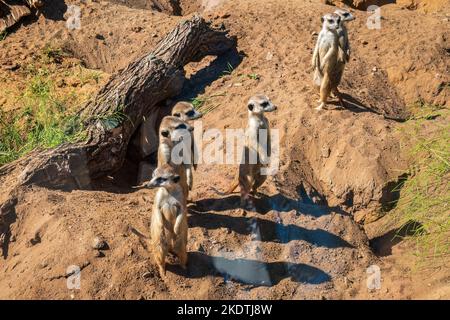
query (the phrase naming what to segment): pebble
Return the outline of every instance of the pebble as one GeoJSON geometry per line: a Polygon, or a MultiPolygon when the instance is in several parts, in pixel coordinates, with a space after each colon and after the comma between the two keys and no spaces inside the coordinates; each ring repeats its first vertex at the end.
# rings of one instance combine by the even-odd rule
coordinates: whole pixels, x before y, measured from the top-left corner
{"type": "Polygon", "coordinates": [[[100,236],[95,236],[92,242],[92,248],[98,250],[106,250],[108,247],[108,245],[104,239],[100,236]]]}

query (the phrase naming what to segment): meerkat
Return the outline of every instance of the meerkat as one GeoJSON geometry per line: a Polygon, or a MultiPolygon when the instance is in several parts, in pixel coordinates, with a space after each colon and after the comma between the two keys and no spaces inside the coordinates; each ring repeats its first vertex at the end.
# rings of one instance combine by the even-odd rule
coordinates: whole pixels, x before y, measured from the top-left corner
{"type": "Polygon", "coordinates": [[[322,29],[320,33],[313,53],[312,64],[315,70],[314,77],[314,81],[315,85],[320,87],[320,96],[319,105],[315,110],[321,110],[326,105],[331,92],[332,92],[337,96],[342,107],[345,107],[344,103],[337,88],[340,80],[339,74],[344,62],[338,60],[339,52],[339,42],[337,30],[338,30],[341,20],[340,16],[336,14],[326,14],[321,18],[322,24],[322,29]]]}
{"type": "MultiPolygon", "coordinates": [[[[186,122],[192,121],[198,119],[202,117],[202,113],[198,112],[191,103],[185,102],[178,102],[173,108],[171,113],[172,115],[181,119],[186,122]]],[[[191,163],[188,164],[184,164],[186,171],[187,183],[190,191],[193,187],[193,175],[192,168],[196,169],[197,164],[194,158],[195,154],[195,143],[193,133],[191,133],[191,141],[190,139],[191,147],[191,163]]]]}
{"type": "Polygon", "coordinates": [[[346,24],[346,23],[355,19],[355,18],[350,12],[343,9],[337,9],[334,13],[340,16],[341,20],[339,26],[337,30],[339,42],[340,51],[341,54],[340,59],[344,61],[346,63],[348,63],[350,58],[350,46],[346,24]]]}
{"type": "Polygon", "coordinates": [[[152,179],[137,188],[158,188],[154,201],[151,222],[150,233],[154,256],[161,276],[166,275],[165,258],[169,251],[174,253],[178,258],[181,266],[185,269],[187,264],[187,251],[186,247],[187,243],[188,231],[186,199],[180,177],[176,168],[168,164],[163,164],[156,169],[153,174],[152,179]]]}
{"type": "Polygon", "coordinates": [[[337,80],[339,84],[344,73],[345,65],[350,61],[350,45],[348,37],[348,33],[346,25],[346,22],[351,21],[355,19],[353,15],[349,12],[345,10],[341,9],[337,9],[334,13],[340,16],[341,19],[339,27],[337,31],[338,35],[339,47],[338,61],[339,61],[338,65],[339,69],[338,68],[337,80]]]}
{"type": "Polygon", "coordinates": [[[171,116],[167,116],[162,119],[159,130],[158,162],[157,163],[158,167],[167,164],[171,164],[177,171],[180,176],[180,183],[183,189],[186,200],[189,194],[189,188],[187,182],[186,171],[183,163],[175,164],[172,158],[172,151],[174,147],[183,141],[183,137],[193,131],[193,127],[179,118],[171,116]]]}
{"type": "Polygon", "coordinates": [[[268,120],[264,115],[265,112],[271,112],[277,110],[277,106],[272,103],[269,98],[264,95],[255,95],[249,99],[247,106],[248,112],[248,124],[245,133],[245,143],[243,153],[244,158],[239,167],[239,176],[237,180],[225,194],[231,194],[239,185],[241,197],[241,206],[245,208],[254,209],[255,205],[251,196],[256,196],[257,190],[265,181],[267,176],[261,174],[261,168],[268,165],[264,160],[265,156],[271,157],[270,125],[268,120]],[[265,142],[260,140],[260,130],[267,130],[267,150],[264,150],[261,144],[265,142]],[[256,164],[249,163],[249,156],[251,151],[256,152],[257,160],[256,164]]]}

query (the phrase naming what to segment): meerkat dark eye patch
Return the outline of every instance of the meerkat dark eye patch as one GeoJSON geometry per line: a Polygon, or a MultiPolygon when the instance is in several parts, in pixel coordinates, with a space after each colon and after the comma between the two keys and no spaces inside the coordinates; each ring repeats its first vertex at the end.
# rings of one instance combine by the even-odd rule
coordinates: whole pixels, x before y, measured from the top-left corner
{"type": "Polygon", "coordinates": [[[269,106],[269,102],[265,101],[261,103],[261,105],[263,108],[267,108],[269,106]]]}
{"type": "Polygon", "coordinates": [[[333,24],[334,22],[334,20],[332,19],[328,19],[328,23],[333,24]]]}
{"type": "Polygon", "coordinates": [[[255,106],[251,103],[249,104],[248,105],[248,110],[253,111],[254,107],[255,106]]]}
{"type": "Polygon", "coordinates": [[[194,116],[195,112],[192,110],[189,111],[184,114],[189,117],[190,117],[194,116]]]}
{"type": "Polygon", "coordinates": [[[175,113],[174,116],[176,117],[180,117],[180,113],[175,113]]]}
{"type": "Polygon", "coordinates": [[[166,179],[161,177],[160,177],[156,179],[156,183],[159,184],[160,184],[166,181],[166,179]]]}
{"type": "Polygon", "coordinates": [[[176,176],[173,178],[173,182],[175,183],[178,183],[180,180],[180,176],[176,176]]]}
{"type": "Polygon", "coordinates": [[[176,127],[177,130],[182,129],[186,129],[187,128],[185,124],[181,124],[176,127]]]}
{"type": "Polygon", "coordinates": [[[163,137],[168,137],[169,135],[169,131],[165,130],[166,131],[162,131],[161,134],[163,137]]]}

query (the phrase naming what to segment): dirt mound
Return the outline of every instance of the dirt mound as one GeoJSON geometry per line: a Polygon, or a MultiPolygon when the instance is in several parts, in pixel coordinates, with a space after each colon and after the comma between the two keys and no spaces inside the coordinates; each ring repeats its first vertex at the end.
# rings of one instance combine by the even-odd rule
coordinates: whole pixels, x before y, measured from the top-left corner
{"type": "Polygon", "coordinates": [[[418,10],[424,13],[432,13],[440,11],[448,7],[449,5],[448,1],[444,0],[323,0],[324,3],[343,7],[348,6],[348,7],[360,10],[367,10],[371,6],[376,6],[380,7],[386,5],[395,4],[402,8],[410,10],[418,10]]]}
{"type": "Polygon", "coordinates": [[[199,11],[201,8],[201,0],[123,0],[110,0],[110,2],[125,5],[131,8],[140,9],[154,10],[165,13],[178,16],[185,15],[195,12],[199,11]]]}
{"type": "MultiPolygon", "coordinates": [[[[383,6],[382,30],[367,29],[365,12],[354,12],[357,18],[349,27],[352,55],[342,83],[347,109],[338,109],[336,100],[325,112],[314,112],[318,95],[312,86],[311,53],[320,27],[319,16],[331,9],[318,1],[307,3],[291,0],[247,0],[208,1],[205,16],[230,29],[231,34],[238,36],[239,55],[232,54],[218,59],[210,58],[187,67],[190,78],[182,98],[201,97],[204,129],[243,128],[246,122],[245,102],[252,93],[265,92],[280,108],[269,116],[272,128],[278,129],[280,136],[280,172],[268,180],[260,191],[264,195],[257,202],[257,212],[242,212],[237,195],[220,197],[216,190],[225,190],[236,176],[236,168],[224,165],[200,164],[194,178],[193,204],[189,208],[189,264],[187,272],[171,265],[165,278],[159,277],[147,244],[153,192],[131,190],[137,175],[127,164],[126,171],[100,181],[92,181],[92,190],[65,192],[34,187],[18,190],[12,200],[8,188],[14,181],[1,180],[0,202],[2,206],[3,260],[0,266],[0,298],[127,298],[131,299],[192,298],[350,298],[370,295],[366,289],[367,266],[383,263],[371,253],[368,238],[357,221],[370,221],[379,216],[381,208],[391,201],[389,188],[405,170],[406,165],[400,151],[397,135],[403,119],[408,116],[408,105],[418,100],[448,105],[448,24],[443,24],[443,14],[427,15],[390,5],[383,6]],[[81,268],[81,290],[67,290],[67,271],[72,265],[81,268]],[[106,240],[108,250],[92,250],[92,240],[99,234],[106,240]],[[402,30],[412,31],[401,35],[402,30]]],[[[0,53],[2,59],[19,60],[21,54],[42,48],[49,41],[59,44],[90,67],[113,73],[150,50],[164,34],[183,18],[134,6],[145,1],[128,1],[131,7],[105,2],[68,1],[67,5],[78,4],[82,11],[81,30],[68,30],[63,18],[49,18],[43,15],[34,23],[26,25],[4,39],[0,53]]],[[[2,69],[2,76],[9,77],[17,71],[2,69]]],[[[395,292],[395,297],[407,297],[409,292],[395,292]]],[[[378,297],[392,297],[383,291],[378,297]]]]}

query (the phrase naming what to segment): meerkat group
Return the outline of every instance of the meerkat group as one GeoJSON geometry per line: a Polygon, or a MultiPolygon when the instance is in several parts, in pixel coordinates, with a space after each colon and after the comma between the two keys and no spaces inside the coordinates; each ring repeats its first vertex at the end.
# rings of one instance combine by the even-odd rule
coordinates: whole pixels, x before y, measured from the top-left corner
{"type": "Polygon", "coordinates": [[[338,89],[345,67],[346,63],[348,63],[350,58],[350,48],[346,23],[354,19],[353,15],[346,10],[338,9],[333,13],[324,15],[321,19],[322,25],[322,29],[319,34],[314,51],[312,61],[312,65],[314,69],[314,84],[319,87],[320,93],[319,105],[315,110],[322,110],[327,104],[330,94],[333,93],[339,100],[342,107],[346,107],[338,89]]]}
{"type": "MultiPolygon", "coordinates": [[[[170,251],[177,256],[182,267],[186,269],[187,261],[187,251],[186,247],[188,238],[187,205],[189,193],[193,188],[193,173],[192,169],[196,169],[195,148],[192,121],[198,119],[203,116],[189,102],[178,102],[172,109],[171,115],[163,118],[159,127],[158,166],[153,173],[152,179],[139,187],[148,188],[158,188],[154,201],[150,232],[154,255],[161,276],[166,273],[165,260],[167,255],[170,251]],[[173,149],[181,145],[184,151],[188,150],[189,154],[180,164],[172,158],[173,149]]],[[[236,180],[224,194],[231,194],[239,185],[241,207],[251,210],[255,209],[254,199],[257,194],[257,190],[265,181],[267,176],[263,174],[261,169],[268,165],[268,159],[271,155],[270,124],[264,113],[278,110],[267,96],[259,94],[250,98],[246,106],[248,119],[242,153],[243,159],[239,165],[238,176],[236,180]],[[264,130],[264,139],[260,139],[264,130]],[[251,156],[255,161],[250,161],[251,156]]],[[[331,92],[337,97],[343,106],[343,101],[337,88],[344,72],[345,64],[349,62],[350,56],[350,47],[345,23],[354,19],[350,12],[339,9],[333,13],[324,15],[321,19],[322,27],[314,50],[312,62],[314,69],[314,82],[320,89],[320,104],[316,109],[321,110],[326,105],[331,92]]]]}

